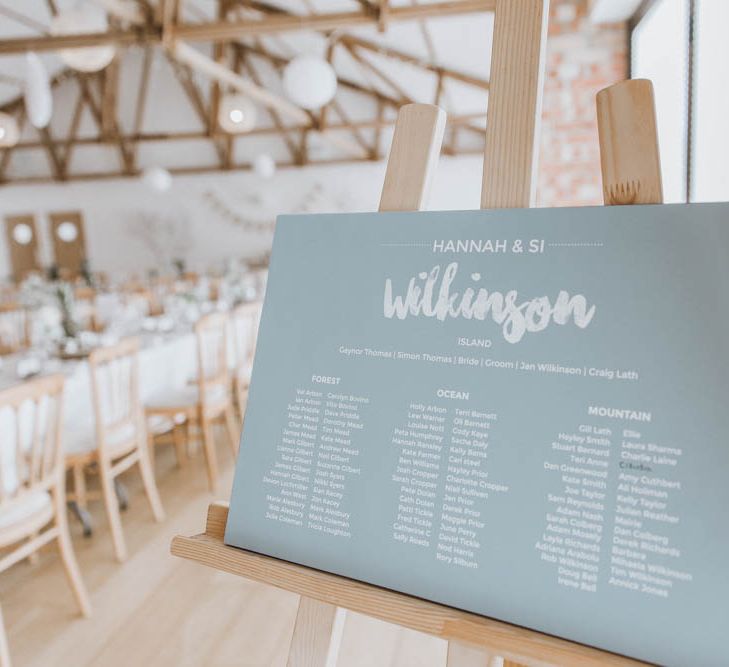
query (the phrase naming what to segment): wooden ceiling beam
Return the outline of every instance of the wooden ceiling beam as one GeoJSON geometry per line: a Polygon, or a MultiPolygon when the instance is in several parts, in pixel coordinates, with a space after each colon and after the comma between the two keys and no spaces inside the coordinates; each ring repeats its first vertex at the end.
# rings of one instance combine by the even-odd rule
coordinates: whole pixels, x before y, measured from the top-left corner
{"type": "MultiPolygon", "coordinates": [[[[86,173],[79,173],[72,176],[73,180],[82,181],[117,179],[136,177],[138,174],[129,174],[122,172],[90,172],[86,173]]],[[[214,173],[221,171],[218,165],[198,167],[171,167],[167,170],[174,175],[193,175],[214,173]]],[[[311,160],[309,164],[320,165],[338,165],[365,162],[370,160],[369,156],[350,156],[341,158],[328,158],[311,160]]],[[[29,176],[17,178],[12,182],[27,184],[53,182],[49,176],[29,176]]],[[[254,166],[250,163],[236,163],[231,166],[231,171],[251,171],[254,166]]],[[[479,147],[470,149],[460,150],[458,154],[469,155],[483,155],[483,149],[479,147]]],[[[279,162],[277,166],[281,169],[300,166],[292,162],[279,162]]],[[[302,131],[311,131],[310,127],[302,131]]]]}
{"type": "Polygon", "coordinates": [[[82,90],[79,88],[77,99],[65,143],[65,147],[62,160],[63,172],[67,176],[73,149],[75,145],[85,103],[85,99],[82,90]]]}
{"type": "Polygon", "coordinates": [[[365,50],[404,62],[434,73],[434,74],[462,82],[485,90],[489,90],[489,81],[448,67],[436,65],[423,59],[391,47],[381,45],[358,36],[346,34],[337,38],[340,42],[359,47],[365,50]]]}
{"type": "MultiPolygon", "coordinates": [[[[274,109],[268,109],[274,124],[281,134],[286,144],[292,159],[296,163],[303,164],[304,156],[290,134],[288,129],[283,122],[279,113],[274,109]]],[[[238,54],[242,56],[244,65],[253,82],[260,86],[262,83],[254,64],[251,59],[247,57],[245,50],[236,44],[238,54]]]]}
{"type": "MultiPolygon", "coordinates": [[[[181,25],[176,28],[176,37],[190,41],[208,41],[229,40],[247,36],[312,30],[317,31],[334,30],[349,27],[378,23],[378,17],[366,11],[352,11],[302,15],[282,14],[273,14],[256,21],[246,20],[181,25]]],[[[416,20],[424,18],[490,11],[495,9],[496,0],[451,0],[447,2],[390,7],[387,14],[387,23],[416,20]]]]}
{"type": "Polygon", "coordinates": [[[62,181],[66,179],[62,161],[58,152],[49,127],[45,127],[37,130],[42,142],[46,150],[54,180],[62,181]]]}
{"type": "MultiPolygon", "coordinates": [[[[144,26],[128,30],[114,30],[103,33],[91,33],[71,35],[44,35],[0,40],[0,55],[101,45],[113,43],[121,46],[152,42],[161,42],[164,36],[166,40],[179,39],[190,41],[229,41],[248,36],[255,36],[312,30],[324,31],[378,23],[378,18],[366,11],[351,11],[303,15],[279,14],[270,14],[259,20],[216,21],[204,23],[190,23],[164,26],[144,26]]],[[[446,2],[390,7],[387,16],[388,23],[459,14],[476,13],[495,10],[496,0],[451,0],[446,2]]]]}
{"type": "MultiPolygon", "coordinates": [[[[207,131],[195,131],[161,132],[152,132],[137,134],[131,133],[123,136],[124,141],[137,143],[174,141],[204,140],[209,138],[207,131]]],[[[351,124],[335,123],[329,125],[328,129],[334,131],[344,131],[349,130],[353,127],[359,129],[371,129],[391,127],[395,122],[394,116],[391,120],[377,119],[358,121],[352,121],[351,124]]],[[[454,116],[449,116],[448,123],[455,126],[465,125],[476,120],[482,120],[486,114],[482,112],[454,116]]],[[[279,134],[278,127],[258,127],[240,136],[241,140],[253,136],[269,136],[279,134]]],[[[39,141],[25,141],[15,145],[13,148],[20,151],[43,149],[45,144],[39,141]]],[[[77,145],[94,145],[107,143],[101,135],[92,137],[79,137],[73,142],[77,145]]],[[[295,125],[285,128],[290,132],[298,132],[312,129],[307,125],[295,125]]],[[[51,143],[57,146],[65,146],[65,140],[55,140],[51,143]]]]}

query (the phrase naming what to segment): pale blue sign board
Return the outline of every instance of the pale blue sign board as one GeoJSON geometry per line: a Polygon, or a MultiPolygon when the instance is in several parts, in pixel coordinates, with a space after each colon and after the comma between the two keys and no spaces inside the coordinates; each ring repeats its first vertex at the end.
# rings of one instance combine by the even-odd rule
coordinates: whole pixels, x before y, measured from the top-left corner
{"type": "Polygon", "coordinates": [[[729,624],[729,349],[729,204],[526,210],[283,216],[278,221],[249,399],[225,539],[228,544],[363,581],[650,662],[671,665],[726,665],[729,624]]]}

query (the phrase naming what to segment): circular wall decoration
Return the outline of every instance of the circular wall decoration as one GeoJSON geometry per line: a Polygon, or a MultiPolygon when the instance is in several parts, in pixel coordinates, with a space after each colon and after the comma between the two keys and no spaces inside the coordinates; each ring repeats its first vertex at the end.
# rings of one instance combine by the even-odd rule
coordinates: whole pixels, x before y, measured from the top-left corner
{"type": "Polygon", "coordinates": [[[56,233],[59,239],[66,243],[70,243],[76,240],[78,236],[78,227],[72,222],[66,221],[59,224],[56,230],[56,233]]]}
{"type": "Polygon", "coordinates": [[[13,240],[18,244],[23,246],[30,244],[33,239],[33,231],[30,225],[24,223],[20,223],[14,226],[12,233],[13,240]]]}

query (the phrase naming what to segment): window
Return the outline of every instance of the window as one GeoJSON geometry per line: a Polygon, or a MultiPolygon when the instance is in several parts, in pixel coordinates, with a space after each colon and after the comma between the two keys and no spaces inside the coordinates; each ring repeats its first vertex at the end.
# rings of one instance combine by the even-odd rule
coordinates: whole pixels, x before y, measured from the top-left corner
{"type": "Polygon", "coordinates": [[[729,104],[729,41],[726,36],[726,28],[729,23],[729,2],[725,0],[650,0],[643,3],[643,12],[634,25],[631,35],[631,73],[634,78],[650,78],[654,83],[665,202],[729,201],[729,104]]]}
{"type": "Polygon", "coordinates": [[[694,30],[694,101],[691,197],[693,201],[729,201],[729,40],[727,34],[729,23],[729,2],[725,0],[701,0],[697,3],[694,30]]]}
{"type": "Polygon", "coordinates": [[[631,66],[633,78],[646,78],[652,80],[654,86],[657,114],[659,148],[661,157],[664,194],[666,203],[686,201],[686,181],[688,110],[687,100],[688,80],[688,4],[682,0],[659,0],[654,2],[633,31],[631,42],[631,66]]]}

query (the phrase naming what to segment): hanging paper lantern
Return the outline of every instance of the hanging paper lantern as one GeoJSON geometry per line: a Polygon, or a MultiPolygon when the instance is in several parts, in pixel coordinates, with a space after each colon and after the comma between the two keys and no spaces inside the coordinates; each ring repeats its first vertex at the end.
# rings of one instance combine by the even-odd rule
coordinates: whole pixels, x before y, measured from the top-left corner
{"type": "MultiPolygon", "coordinates": [[[[52,20],[50,30],[52,35],[66,35],[100,33],[105,33],[108,29],[108,23],[105,12],[102,8],[87,2],[83,2],[70,9],[60,11],[52,20]]],[[[115,46],[111,45],[106,45],[64,49],[59,50],[58,54],[61,60],[68,66],[76,70],[84,72],[94,72],[102,70],[113,60],[115,53],[115,46]]]]}
{"type": "Polygon", "coordinates": [[[29,52],[26,56],[26,76],[24,98],[27,115],[32,125],[39,129],[46,127],[50,121],[53,103],[51,89],[47,71],[42,61],[35,53],[29,52]]]}
{"type": "Polygon", "coordinates": [[[172,184],[172,176],[168,170],[161,167],[149,167],[144,170],[142,174],[142,180],[147,186],[156,191],[161,192],[169,190],[172,184]]]}
{"type": "Polygon", "coordinates": [[[235,134],[249,132],[255,125],[257,113],[256,107],[250,99],[241,94],[227,94],[222,97],[219,107],[218,118],[218,123],[224,131],[235,134]]]}
{"type": "Polygon", "coordinates": [[[276,164],[274,160],[270,155],[264,153],[259,155],[254,159],[253,168],[255,173],[260,177],[264,179],[269,179],[274,176],[276,169],[276,164]]]}
{"type": "Polygon", "coordinates": [[[332,100],[336,94],[337,86],[337,79],[335,71],[329,63],[321,58],[313,56],[298,56],[289,62],[284,70],[283,79],[284,90],[290,99],[296,104],[306,109],[313,110],[320,108],[332,100]]]}
{"type": "Polygon", "coordinates": [[[7,147],[14,146],[19,140],[20,134],[18,124],[14,117],[9,114],[0,111],[0,147],[7,147]]]}

